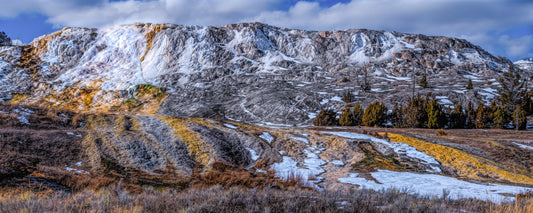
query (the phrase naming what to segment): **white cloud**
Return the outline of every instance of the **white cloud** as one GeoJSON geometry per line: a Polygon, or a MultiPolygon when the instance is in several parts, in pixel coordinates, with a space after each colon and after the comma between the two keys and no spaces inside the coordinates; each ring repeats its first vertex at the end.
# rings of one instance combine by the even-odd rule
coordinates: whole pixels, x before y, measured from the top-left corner
{"type": "Polygon", "coordinates": [[[393,30],[405,32],[413,32],[420,33],[445,35],[471,33],[475,33],[518,23],[533,22],[532,12],[533,4],[516,4],[503,1],[485,1],[431,0],[354,0],[345,4],[340,3],[328,8],[320,8],[318,3],[301,1],[287,11],[266,11],[255,18],[258,20],[286,27],[302,27],[308,29],[324,30],[328,29],[363,28],[393,30]]]}
{"type": "Polygon", "coordinates": [[[529,53],[533,52],[533,36],[531,35],[513,39],[509,36],[505,35],[499,38],[499,43],[504,46],[506,47],[506,52],[509,56],[514,57],[523,57],[529,53]]]}
{"type": "Polygon", "coordinates": [[[42,13],[50,18],[47,21],[59,27],[66,26],[100,27],[104,26],[137,22],[172,23],[192,25],[217,25],[241,22],[262,12],[272,10],[280,0],[264,0],[260,1],[240,0],[199,0],[195,1],[183,0],[124,1],[114,2],[110,2],[107,0],[97,0],[87,1],[77,0],[73,1],[65,0],[21,0],[14,3],[10,3],[5,7],[0,8],[0,17],[11,17],[21,13],[34,12],[42,13]]]}
{"type": "Polygon", "coordinates": [[[321,7],[318,2],[299,1],[287,11],[275,11],[276,6],[285,2],[295,2],[291,0],[198,0],[194,1],[184,0],[170,0],[130,1],[109,2],[109,0],[18,0],[3,4],[0,8],[0,16],[7,17],[26,12],[39,12],[49,17],[49,22],[61,26],[84,26],[97,27],[108,25],[131,22],[170,22],[180,24],[209,25],[216,25],[247,21],[260,21],[279,26],[321,30],[356,28],[364,28],[441,35],[473,34],[506,27],[518,23],[533,23],[533,3],[499,0],[353,0],[347,3],[339,3],[329,7],[321,7]]]}
{"type": "Polygon", "coordinates": [[[13,17],[19,14],[24,13],[30,13],[35,12],[50,16],[60,14],[73,9],[79,9],[88,8],[104,4],[107,0],[16,0],[3,3],[1,8],[0,6],[0,17],[13,17]]]}

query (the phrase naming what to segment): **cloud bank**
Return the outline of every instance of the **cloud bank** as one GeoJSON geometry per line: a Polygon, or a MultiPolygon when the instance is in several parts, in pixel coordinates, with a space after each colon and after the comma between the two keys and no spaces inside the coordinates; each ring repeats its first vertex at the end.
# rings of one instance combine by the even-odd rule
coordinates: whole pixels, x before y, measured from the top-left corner
{"type": "Polygon", "coordinates": [[[146,1],[70,0],[17,0],[5,4],[0,9],[0,16],[12,17],[22,13],[40,13],[49,17],[47,21],[58,27],[67,26],[102,27],[110,25],[138,22],[169,23],[192,25],[221,25],[242,22],[258,21],[282,27],[316,30],[328,30],[354,28],[362,28],[448,36],[464,38],[492,52],[503,54],[513,58],[533,57],[533,2],[526,0],[366,0],[353,0],[328,6],[321,6],[318,1],[268,0],[255,1],[249,0],[154,0],[146,1]],[[522,26],[520,32],[507,32],[515,26],[522,26]],[[279,10],[281,4],[292,4],[289,9],[279,10]]]}

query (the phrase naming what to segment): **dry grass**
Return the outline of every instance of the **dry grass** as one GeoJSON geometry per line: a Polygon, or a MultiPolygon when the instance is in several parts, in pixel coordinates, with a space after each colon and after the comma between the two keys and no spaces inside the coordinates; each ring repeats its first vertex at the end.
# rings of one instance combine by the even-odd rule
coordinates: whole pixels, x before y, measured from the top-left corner
{"type": "Polygon", "coordinates": [[[369,190],[316,191],[297,188],[290,188],[283,190],[272,188],[251,189],[239,187],[229,187],[213,186],[206,188],[192,188],[186,191],[171,189],[146,188],[140,193],[131,193],[126,190],[121,182],[101,190],[86,190],[74,193],[56,192],[37,192],[16,190],[0,192],[0,212],[11,212],[15,210],[22,212],[531,212],[533,200],[529,199],[521,199],[514,202],[500,205],[477,200],[465,199],[455,201],[444,198],[429,198],[409,194],[404,191],[396,190],[375,191],[369,190]]]}
{"type": "Polygon", "coordinates": [[[24,93],[15,93],[13,94],[12,95],[12,99],[10,100],[9,101],[10,104],[15,105],[28,98],[29,96],[28,94],[24,93]]]}
{"type": "Polygon", "coordinates": [[[496,167],[497,163],[490,160],[479,157],[457,149],[437,144],[427,142],[410,137],[389,133],[389,137],[394,141],[405,143],[416,148],[417,149],[426,153],[445,165],[456,170],[456,171],[459,176],[480,180],[493,180],[508,181],[514,183],[529,184],[533,184],[533,178],[520,174],[515,173],[496,167]]]}

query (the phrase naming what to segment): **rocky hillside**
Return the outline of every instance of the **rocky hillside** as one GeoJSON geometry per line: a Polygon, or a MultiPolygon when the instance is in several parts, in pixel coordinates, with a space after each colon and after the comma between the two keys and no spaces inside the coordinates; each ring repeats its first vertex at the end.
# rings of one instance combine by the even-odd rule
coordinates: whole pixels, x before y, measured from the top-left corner
{"type": "Polygon", "coordinates": [[[529,191],[533,185],[533,131],[524,131],[519,134],[512,130],[446,130],[446,134],[436,135],[437,130],[421,129],[325,128],[271,128],[248,125],[233,122],[194,118],[176,118],[157,115],[132,115],[76,113],[67,111],[10,105],[0,105],[0,187],[21,189],[71,191],[103,187],[120,182],[130,190],[139,191],[146,186],[182,189],[199,185],[283,188],[295,180],[302,187],[331,191],[341,191],[354,188],[364,188],[378,190],[393,188],[400,189],[410,188],[408,192],[453,199],[470,198],[496,202],[513,200],[515,195],[529,191]]]}
{"type": "Polygon", "coordinates": [[[391,105],[399,101],[404,101],[414,93],[431,93],[443,104],[472,101],[477,102],[488,102],[493,97],[498,86],[496,78],[513,63],[502,57],[496,57],[463,39],[367,30],[324,31],[320,32],[280,28],[259,23],[244,23],[224,26],[201,27],[195,26],[140,24],[116,26],[102,29],[69,28],[35,39],[30,45],[20,46],[0,47],[0,100],[6,102],[87,112],[123,112],[146,113],[174,117],[223,117],[231,120],[252,123],[289,125],[294,124],[309,124],[320,109],[333,107],[339,110],[346,104],[340,99],[347,91],[355,96],[354,100],[366,105],[375,100],[382,100],[391,105]],[[417,81],[425,74],[429,82],[429,88],[419,88],[417,81]],[[465,90],[468,79],[473,79],[474,90],[465,90]],[[365,91],[360,89],[362,85],[371,86],[365,91]]]}
{"type": "Polygon", "coordinates": [[[527,58],[529,59],[525,59],[514,62],[514,65],[520,68],[521,69],[526,70],[532,72],[533,72],[533,58],[527,58]]]}

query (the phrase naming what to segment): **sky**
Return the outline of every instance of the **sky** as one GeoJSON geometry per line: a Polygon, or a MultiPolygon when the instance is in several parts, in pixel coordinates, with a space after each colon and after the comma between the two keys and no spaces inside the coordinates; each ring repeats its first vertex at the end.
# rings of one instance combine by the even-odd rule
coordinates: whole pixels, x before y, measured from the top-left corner
{"type": "Polygon", "coordinates": [[[315,30],[371,29],[430,35],[437,35],[461,38],[465,39],[497,56],[504,56],[514,61],[533,57],[533,0],[13,0],[0,0],[0,31],[5,31],[11,38],[20,40],[27,44],[37,37],[57,31],[64,27],[105,27],[113,25],[143,22],[209,26],[245,22],[261,22],[280,27],[315,30]]]}

